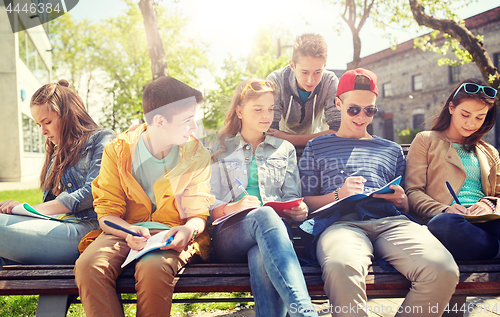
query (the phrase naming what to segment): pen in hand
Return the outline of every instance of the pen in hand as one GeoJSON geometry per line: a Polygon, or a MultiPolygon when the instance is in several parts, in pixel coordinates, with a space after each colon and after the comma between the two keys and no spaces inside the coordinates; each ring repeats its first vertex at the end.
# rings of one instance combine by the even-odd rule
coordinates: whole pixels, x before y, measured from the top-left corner
{"type": "Polygon", "coordinates": [[[107,220],[104,220],[104,224],[105,224],[110,227],[115,229],[120,230],[134,236],[146,238],[144,236],[138,233],[125,228],[119,225],[107,220]]]}
{"type": "Polygon", "coordinates": [[[245,194],[245,195],[249,196],[249,193],[248,193],[240,180],[236,178],[237,179],[235,179],[238,184],[238,187],[242,189],[245,194]]]}
{"type": "Polygon", "coordinates": [[[446,181],[446,185],[450,193],[451,194],[455,201],[458,205],[461,205],[460,200],[459,202],[458,198],[455,193],[451,185],[448,181],[446,181]]]}

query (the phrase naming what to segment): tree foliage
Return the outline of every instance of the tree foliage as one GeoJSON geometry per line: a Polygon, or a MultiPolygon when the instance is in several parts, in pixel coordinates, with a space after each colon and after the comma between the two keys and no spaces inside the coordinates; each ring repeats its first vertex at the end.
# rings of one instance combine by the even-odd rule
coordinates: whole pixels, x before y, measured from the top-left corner
{"type": "Polygon", "coordinates": [[[391,32],[393,26],[404,27],[410,26],[412,22],[411,17],[411,12],[407,0],[330,0],[333,8],[339,8],[341,20],[339,18],[333,28],[340,32],[344,29],[341,21],[345,22],[351,31],[353,43],[353,60],[351,64],[351,68],[357,68],[361,60],[360,56],[362,45],[360,35],[362,29],[368,21],[377,27],[384,30],[390,30],[384,34],[384,37],[389,39],[391,43],[397,42],[391,32]]]}
{"type": "MultiPolygon", "coordinates": [[[[102,22],[93,24],[87,21],[83,21],[76,25],[72,22],[69,13],[63,16],[65,24],[54,25],[54,63],[57,68],[71,73],[71,83],[78,83],[83,73],[91,69],[93,74],[98,73],[101,78],[101,94],[105,104],[102,113],[101,125],[117,131],[122,131],[128,128],[134,120],[142,119],[142,93],[144,86],[152,80],[151,62],[142,14],[134,0],[125,0],[127,7],[124,13],[116,17],[108,19],[102,22]]],[[[213,68],[206,57],[207,47],[201,40],[186,36],[185,27],[187,23],[186,18],[178,14],[169,12],[165,7],[159,6],[156,9],[159,31],[165,48],[165,53],[169,66],[169,75],[195,87],[200,84],[197,70],[213,68]]]]}
{"type": "Polygon", "coordinates": [[[52,44],[53,58],[53,70],[56,78],[63,77],[69,81],[71,88],[75,89],[85,101],[88,108],[89,95],[94,82],[94,77],[97,70],[98,50],[102,42],[98,34],[98,30],[97,25],[92,24],[86,19],[76,23],[72,20],[71,15],[66,14],[51,22],[49,36],[52,44]]]}
{"type": "Polygon", "coordinates": [[[265,79],[269,74],[275,70],[286,66],[291,58],[291,49],[281,56],[277,56],[278,52],[277,44],[279,39],[286,44],[292,41],[287,32],[279,29],[259,27],[253,40],[252,51],[249,57],[236,59],[231,56],[225,59],[223,67],[221,69],[224,74],[223,76],[214,76],[218,87],[208,92],[206,97],[207,101],[204,107],[204,115],[203,124],[206,129],[215,130],[219,129],[223,124],[225,113],[236,88],[239,83],[248,78],[265,79]]]}
{"type": "MultiPolygon", "coordinates": [[[[420,26],[425,26],[436,30],[422,40],[415,43],[420,47],[437,52],[446,53],[450,47],[459,60],[453,62],[448,59],[441,59],[440,63],[459,64],[467,63],[473,60],[478,67],[484,79],[489,82],[495,87],[500,87],[500,75],[488,54],[484,46],[482,35],[475,35],[470,32],[465,25],[464,21],[459,18],[445,5],[439,6],[431,0],[409,0],[412,12],[415,19],[420,26]],[[434,40],[441,31],[444,37],[444,43],[439,47],[434,40]],[[444,13],[445,18],[434,17],[440,7],[444,13]],[[431,13],[427,15],[426,10],[431,13]]],[[[497,105],[500,99],[497,98],[497,105]]]]}

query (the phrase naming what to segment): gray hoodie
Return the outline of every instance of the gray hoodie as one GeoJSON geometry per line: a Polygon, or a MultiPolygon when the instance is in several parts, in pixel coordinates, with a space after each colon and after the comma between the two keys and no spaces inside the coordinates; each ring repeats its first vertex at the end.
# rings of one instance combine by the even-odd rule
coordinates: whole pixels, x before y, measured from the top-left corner
{"type": "Polygon", "coordinates": [[[274,71],[266,79],[275,82],[278,88],[279,94],[275,103],[274,114],[274,119],[271,128],[302,135],[320,132],[324,115],[330,129],[337,131],[340,126],[340,113],[335,106],[335,98],[338,82],[338,78],[333,72],[326,70],[323,71],[322,78],[320,82],[311,93],[305,102],[299,97],[296,76],[289,65],[281,69],[274,71]],[[314,120],[312,115],[314,110],[314,120]]]}

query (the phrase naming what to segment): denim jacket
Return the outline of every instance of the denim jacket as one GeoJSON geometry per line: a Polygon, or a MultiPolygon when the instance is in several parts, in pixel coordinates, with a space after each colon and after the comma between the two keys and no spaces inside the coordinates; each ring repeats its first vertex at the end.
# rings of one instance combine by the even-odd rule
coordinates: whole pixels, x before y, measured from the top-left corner
{"type": "MultiPolygon", "coordinates": [[[[274,201],[288,201],[302,197],[300,178],[298,169],[295,149],[293,145],[287,141],[270,136],[266,136],[264,141],[259,145],[255,152],[256,161],[258,172],[259,190],[263,203],[274,201]]],[[[239,133],[224,140],[227,150],[214,158],[214,163],[212,167],[211,188],[211,193],[216,197],[216,201],[210,208],[211,212],[216,207],[224,203],[233,201],[233,196],[237,200],[243,192],[234,179],[238,178],[246,189],[248,183],[248,177],[253,154],[252,145],[246,142],[239,133]],[[226,164],[227,176],[225,171],[222,164],[226,164]],[[231,183],[232,191],[233,195],[231,194],[229,182],[231,183]]],[[[214,154],[221,148],[219,144],[213,152],[214,154]]]]}
{"type": "MultiPolygon", "coordinates": [[[[97,219],[97,215],[94,210],[93,205],[93,198],[91,188],[91,184],[94,179],[99,173],[101,165],[101,159],[105,145],[115,138],[114,132],[111,129],[97,130],[88,140],[87,144],[80,159],[76,165],[67,168],[62,177],[62,182],[64,186],[65,190],[55,198],[68,209],[72,211],[69,213],[81,220],[97,219]]],[[[43,197],[45,203],[48,199],[49,191],[45,189],[43,197]]],[[[53,160],[48,167],[48,171],[51,171],[53,160]]]]}

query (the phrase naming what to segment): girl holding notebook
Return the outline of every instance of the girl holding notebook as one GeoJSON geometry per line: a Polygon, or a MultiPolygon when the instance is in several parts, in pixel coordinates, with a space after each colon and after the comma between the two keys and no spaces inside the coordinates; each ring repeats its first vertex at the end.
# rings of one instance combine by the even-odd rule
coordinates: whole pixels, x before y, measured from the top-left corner
{"type": "Polygon", "coordinates": [[[486,222],[475,222],[472,216],[491,214],[500,209],[497,197],[500,197],[500,161],[498,151],[491,145],[480,139],[495,125],[497,115],[495,101],[497,90],[476,79],[467,79],[454,90],[445,103],[431,130],[419,133],[412,143],[407,157],[406,178],[406,192],[411,210],[421,217],[424,223],[428,221],[427,225],[429,229],[453,255],[456,260],[482,260],[500,257],[500,219],[486,222]],[[451,185],[452,191],[447,188],[446,181],[451,185]],[[456,193],[457,199],[453,198],[451,191],[456,193]]]}
{"type": "MultiPolygon", "coordinates": [[[[251,209],[234,216],[215,226],[213,232],[213,247],[219,260],[223,262],[248,262],[251,276],[251,286],[256,306],[256,316],[284,316],[288,313],[292,316],[318,316],[312,307],[300,265],[289,237],[286,225],[273,208],[260,206],[269,201],[287,202],[301,197],[301,187],[295,149],[291,143],[267,134],[273,119],[273,111],[276,94],[276,85],[270,81],[248,79],[237,86],[218,139],[218,145],[213,155],[213,165],[211,183],[211,192],[216,198],[216,203],[211,206],[211,215],[213,220],[243,209],[251,209]]],[[[306,219],[308,211],[306,205],[299,200],[296,206],[283,211],[287,217],[299,222],[306,219]]]]}
{"type": "Polygon", "coordinates": [[[33,119],[46,137],[44,148],[45,152],[45,160],[41,173],[40,180],[43,193],[43,203],[33,206],[39,213],[51,216],[64,214],[67,222],[61,222],[11,214],[13,208],[21,203],[11,200],[0,202],[0,268],[7,264],[73,264],[79,255],[78,246],[79,242],[88,232],[99,228],[93,206],[91,183],[99,173],[101,158],[105,144],[114,139],[114,132],[101,129],[88,114],[82,100],[75,92],[68,88],[68,81],[61,80],[57,83],[47,84],[38,89],[31,98],[30,107],[33,119]]]}

